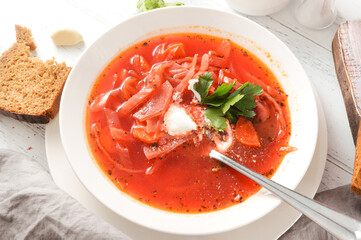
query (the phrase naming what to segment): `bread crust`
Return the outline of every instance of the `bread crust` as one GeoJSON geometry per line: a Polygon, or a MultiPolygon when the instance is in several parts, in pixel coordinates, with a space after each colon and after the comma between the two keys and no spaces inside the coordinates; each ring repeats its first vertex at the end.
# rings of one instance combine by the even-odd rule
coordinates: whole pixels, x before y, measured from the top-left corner
{"type": "Polygon", "coordinates": [[[353,176],[351,184],[351,189],[357,194],[361,195],[361,139],[360,118],[361,112],[354,96],[359,95],[361,90],[356,84],[361,78],[361,60],[361,50],[359,47],[361,27],[361,21],[353,21],[340,24],[340,25],[332,43],[332,48],[336,73],[342,92],[353,138],[356,145],[356,152],[355,156],[353,176]]]}
{"type": "Polygon", "coordinates": [[[354,169],[351,186],[351,190],[355,192],[356,194],[361,195],[361,128],[359,127],[358,133],[358,137],[356,145],[355,159],[354,164],[354,169]]]}
{"type": "Polygon", "coordinates": [[[71,68],[67,67],[65,63],[57,63],[52,59],[44,62],[35,57],[31,57],[30,49],[35,49],[36,46],[31,37],[31,31],[23,26],[15,25],[17,42],[13,44],[10,48],[1,55],[0,60],[0,113],[18,120],[34,123],[47,123],[58,114],[62,91],[66,80],[70,72],[71,68]]]}
{"type": "Polygon", "coordinates": [[[0,113],[4,115],[21,121],[25,121],[30,123],[34,123],[45,124],[49,122],[50,120],[51,119],[44,115],[33,115],[14,113],[0,108],[0,113]]]}

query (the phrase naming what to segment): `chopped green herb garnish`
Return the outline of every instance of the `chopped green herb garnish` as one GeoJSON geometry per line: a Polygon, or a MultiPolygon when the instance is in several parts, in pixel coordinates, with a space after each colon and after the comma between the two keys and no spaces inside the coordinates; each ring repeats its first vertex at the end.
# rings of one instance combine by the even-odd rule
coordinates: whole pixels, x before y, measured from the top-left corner
{"type": "MultiPolygon", "coordinates": [[[[214,106],[220,106],[229,95],[231,93],[229,93],[233,88],[236,82],[236,80],[234,83],[230,84],[224,83],[220,86],[218,86],[218,87],[214,93],[209,96],[205,97],[203,103],[206,104],[214,106]]],[[[212,81],[213,83],[213,78],[212,81]]]]}
{"type": "Polygon", "coordinates": [[[226,119],[220,108],[214,107],[210,107],[205,110],[205,114],[206,118],[210,121],[211,125],[214,129],[218,131],[222,131],[226,129],[227,127],[226,119]]]}
{"type": "Polygon", "coordinates": [[[181,3],[166,3],[162,0],[138,0],[137,4],[137,8],[141,11],[146,11],[159,8],[170,6],[181,6],[185,4],[181,3]]]}
{"type": "Polygon", "coordinates": [[[194,84],[193,89],[199,93],[201,97],[201,103],[208,106],[205,112],[205,117],[209,120],[212,127],[218,131],[222,131],[227,128],[226,119],[227,119],[232,123],[236,123],[239,116],[253,117],[256,113],[252,110],[258,105],[255,101],[255,95],[261,95],[263,90],[259,85],[255,85],[252,83],[247,82],[233,92],[231,92],[236,83],[236,81],[230,84],[224,83],[216,89],[214,93],[208,96],[210,86],[212,85],[213,81],[212,75],[208,72],[200,76],[199,75],[198,83],[194,84]]]}
{"type": "Polygon", "coordinates": [[[209,91],[209,89],[212,84],[213,80],[211,73],[207,72],[202,75],[199,76],[199,78],[198,83],[194,84],[194,90],[198,92],[199,93],[201,98],[201,99],[202,104],[204,100],[207,96],[209,91]]]}

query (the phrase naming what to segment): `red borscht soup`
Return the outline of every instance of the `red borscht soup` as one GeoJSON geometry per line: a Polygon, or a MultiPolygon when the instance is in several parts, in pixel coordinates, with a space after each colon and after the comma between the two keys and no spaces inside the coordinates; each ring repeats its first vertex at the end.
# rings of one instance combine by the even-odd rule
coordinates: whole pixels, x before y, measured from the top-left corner
{"type": "Polygon", "coordinates": [[[176,34],[162,36],[138,43],[119,54],[104,70],[93,85],[89,98],[86,115],[86,128],[89,147],[96,162],[107,177],[113,182],[115,186],[135,199],[154,207],[178,213],[200,213],[223,209],[243,201],[261,189],[259,185],[232,169],[209,157],[209,152],[214,148],[255,171],[269,177],[274,174],[285,155],[294,149],[288,145],[291,132],[290,118],[286,94],[269,68],[250,52],[228,40],[202,34],[176,34]]]}

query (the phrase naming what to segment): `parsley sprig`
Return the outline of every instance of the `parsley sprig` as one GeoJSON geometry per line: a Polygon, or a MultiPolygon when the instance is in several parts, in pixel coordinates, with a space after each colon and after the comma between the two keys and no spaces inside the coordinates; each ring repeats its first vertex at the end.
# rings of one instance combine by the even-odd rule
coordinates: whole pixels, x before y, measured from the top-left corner
{"type": "Polygon", "coordinates": [[[143,12],[146,11],[159,8],[170,6],[181,6],[185,4],[178,2],[180,3],[166,3],[162,0],[138,0],[137,4],[137,8],[141,11],[143,12]]]}
{"type": "Polygon", "coordinates": [[[230,84],[224,83],[215,90],[215,92],[208,96],[210,86],[212,85],[213,81],[211,73],[207,72],[200,76],[197,83],[193,85],[193,89],[199,93],[201,98],[201,104],[206,105],[205,116],[209,121],[213,128],[218,131],[223,131],[228,127],[226,122],[227,118],[231,123],[236,123],[239,116],[254,117],[256,113],[252,110],[258,105],[255,101],[255,95],[261,95],[263,90],[259,85],[255,85],[252,83],[247,82],[237,89],[231,92],[235,85],[236,81],[230,84]]]}

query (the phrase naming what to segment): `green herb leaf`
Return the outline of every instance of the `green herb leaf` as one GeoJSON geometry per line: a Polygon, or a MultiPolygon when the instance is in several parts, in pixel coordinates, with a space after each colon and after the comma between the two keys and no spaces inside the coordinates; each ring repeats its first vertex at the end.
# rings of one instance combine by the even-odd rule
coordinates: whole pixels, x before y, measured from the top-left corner
{"type": "Polygon", "coordinates": [[[242,89],[242,93],[246,95],[246,96],[250,96],[254,97],[254,95],[261,95],[263,92],[263,90],[260,85],[255,85],[254,83],[250,83],[246,85],[245,86],[246,87],[242,88],[243,86],[241,87],[242,89]]]}
{"type": "Polygon", "coordinates": [[[222,131],[226,129],[227,127],[226,118],[225,118],[223,113],[220,108],[212,107],[205,109],[205,117],[210,121],[211,125],[214,129],[218,131],[222,131]]]}
{"type": "Polygon", "coordinates": [[[158,8],[160,8],[168,6],[181,6],[185,4],[181,3],[164,3],[164,1],[162,0],[138,0],[137,4],[137,8],[141,11],[146,11],[158,8]]]}
{"type": "Polygon", "coordinates": [[[245,95],[238,94],[236,95],[235,95],[231,97],[227,98],[226,102],[223,103],[221,107],[222,112],[225,114],[226,114],[226,113],[230,108],[232,106],[239,102],[244,96],[245,95]]]}
{"type": "Polygon", "coordinates": [[[166,3],[165,6],[182,6],[185,4],[183,3],[177,2],[179,3],[166,3]]]}
{"type": "Polygon", "coordinates": [[[199,93],[201,97],[201,102],[203,103],[204,98],[208,95],[209,89],[213,82],[213,79],[211,73],[207,72],[202,75],[199,76],[198,83],[197,83],[193,85],[193,89],[199,93]]]}
{"type": "Polygon", "coordinates": [[[241,100],[234,104],[234,105],[240,112],[239,116],[240,115],[248,117],[252,117],[255,116],[255,112],[250,110],[254,108],[258,105],[257,104],[254,100],[254,96],[257,95],[261,95],[263,91],[261,87],[258,85],[254,85],[253,83],[249,83],[249,84],[241,86],[241,88],[243,87],[240,92],[240,94],[244,95],[244,96],[241,100]]]}
{"type": "Polygon", "coordinates": [[[236,123],[239,116],[254,117],[256,113],[252,110],[258,105],[255,101],[255,95],[261,95],[263,90],[259,85],[255,85],[252,83],[247,82],[231,93],[232,90],[236,83],[236,81],[230,84],[224,83],[216,89],[214,93],[207,97],[209,89],[213,82],[212,75],[208,72],[200,76],[198,83],[193,86],[194,90],[200,94],[201,98],[201,103],[210,106],[205,111],[205,116],[209,121],[213,128],[218,131],[222,131],[227,128],[226,119],[227,119],[232,123],[236,123]]]}
{"type": "Polygon", "coordinates": [[[239,116],[241,112],[237,109],[233,107],[231,107],[226,113],[227,120],[228,118],[231,123],[236,123],[238,119],[238,114],[239,116]]]}
{"type": "Polygon", "coordinates": [[[203,103],[208,104],[210,104],[211,106],[212,102],[214,102],[218,100],[223,100],[228,97],[230,93],[229,93],[233,88],[236,82],[236,80],[234,83],[230,84],[224,83],[216,89],[216,91],[212,94],[204,99],[203,103]]]}

